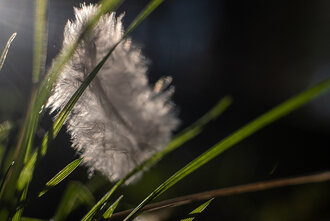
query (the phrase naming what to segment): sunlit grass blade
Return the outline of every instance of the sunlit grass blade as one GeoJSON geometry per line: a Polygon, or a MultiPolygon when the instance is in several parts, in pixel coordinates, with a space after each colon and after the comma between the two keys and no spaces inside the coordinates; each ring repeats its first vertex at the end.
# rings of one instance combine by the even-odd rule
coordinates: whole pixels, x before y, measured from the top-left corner
{"type": "Polygon", "coordinates": [[[229,107],[232,102],[231,96],[227,96],[222,99],[209,111],[189,127],[185,129],[180,133],[161,151],[155,154],[139,166],[133,170],[125,177],[114,185],[98,202],[89,212],[86,216],[89,214],[95,214],[99,209],[103,205],[108,201],[110,197],[116,189],[136,174],[141,171],[156,163],[166,155],[172,151],[179,147],[186,142],[190,140],[200,133],[203,127],[212,120],[216,119],[218,117],[229,107]]]}
{"type": "Polygon", "coordinates": [[[33,170],[34,170],[37,159],[38,153],[39,152],[35,151],[34,152],[32,155],[32,156],[24,167],[21,173],[20,174],[17,184],[17,189],[20,191],[22,191],[28,184],[31,180],[33,175],[33,170]]]}
{"type": "Polygon", "coordinates": [[[124,38],[132,32],[137,26],[153,12],[164,0],[150,0],[148,4],[140,13],[133,21],[129,26],[124,34],[124,38]]]}
{"type": "Polygon", "coordinates": [[[214,199],[215,198],[213,198],[209,200],[198,207],[191,212],[190,212],[186,218],[180,220],[183,221],[191,221],[195,219],[196,217],[197,216],[201,214],[208,206],[214,199]]]}
{"type": "Polygon", "coordinates": [[[104,219],[108,219],[111,218],[112,215],[114,211],[117,207],[120,201],[123,197],[123,195],[121,195],[108,209],[104,212],[103,217],[104,219]]]}
{"type": "Polygon", "coordinates": [[[93,219],[93,218],[99,211],[108,201],[108,200],[113,193],[121,184],[125,182],[124,180],[121,180],[115,184],[111,189],[111,190],[104,195],[92,208],[81,220],[82,221],[89,221],[93,219]]]}
{"type": "Polygon", "coordinates": [[[88,188],[82,184],[78,182],[71,182],[66,189],[56,211],[55,215],[54,216],[54,221],[61,221],[66,220],[67,216],[77,208],[82,205],[86,205],[88,209],[89,208],[93,206],[95,200],[92,194],[88,188]]]}
{"type": "Polygon", "coordinates": [[[40,197],[43,195],[50,189],[58,184],[63,180],[70,174],[75,170],[82,161],[82,159],[77,159],[75,160],[69,164],[63,169],[54,176],[51,180],[46,183],[44,189],[40,192],[38,196],[40,197]]]}
{"type": "Polygon", "coordinates": [[[17,33],[13,33],[10,38],[9,38],[3,51],[0,58],[0,72],[2,68],[8,52],[10,46],[12,42],[16,36],[17,33]]]}
{"type": "Polygon", "coordinates": [[[228,136],[205,152],[180,170],[163,183],[138,205],[124,220],[130,220],[137,215],[140,210],[146,205],[182,179],[202,166],[223,152],[244,139],[253,134],[264,127],[286,115],[310,101],[321,94],[329,90],[330,86],[330,78],[326,80],[286,101],[272,109],[236,131],[232,134],[228,136]]]}
{"type": "Polygon", "coordinates": [[[47,21],[46,15],[48,0],[36,0],[35,2],[34,33],[34,44],[33,61],[32,78],[32,82],[34,83],[38,83],[39,81],[40,75],[44,73],[45,67],[47,48],[47,38],[48,34],[47,21]]]}
{"type": "MultiPolygon", "coordinates": [[[[22,207],[18,207],[11,221],[21,221],[22,213],[23,215],[23,209],[22,207]]],[[[20,202],[23,202],[26,198],[28,189],[29,188],[25,187],[20,197],[20,202]]]]}

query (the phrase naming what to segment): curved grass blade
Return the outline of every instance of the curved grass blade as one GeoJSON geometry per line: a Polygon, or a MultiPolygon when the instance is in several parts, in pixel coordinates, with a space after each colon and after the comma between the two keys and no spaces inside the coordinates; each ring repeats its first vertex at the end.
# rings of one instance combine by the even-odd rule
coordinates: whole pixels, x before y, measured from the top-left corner
{"type": "Polygon", "coordinates": [[[81,163],[83,159],[80,158],[75,160],[69,164],[63,169],[54,176],[51,180],[46,183],[44,189],[39,193],[38,197],[40,197],[45,194],[48,190],[55,186],[63,180],[77,168],[80,163],[81,163]]]}
{"type": "Polygon", "coordinates": [[[17,184],[17,187],[18,191],[22,191],[28,184],[32,179],[33,174],[33,170],[34,170],[37,159],[38,153],[39,152],[35,151],[34,152],[28,162],[24,167],[21,173],[20,174],[17,184]]]}
{"type": "Polygon", "coordinates": [[[231,104],[232,100],[230,96],[226,96],[217,103],[210,111],[205,114],[198,120],[178,135],[161,151],[155,154],[139,166],[132,171],[124,178],[116,183],[98,202],[89,212],[86,216],[89,214],[94,216],[100,208],[108,201],[110,197],[116,189],[128,180],[134,175],[139,172],[162,159],[165,155],[179,147],[184,143],[190,140],[200,133],[202,129],[206,124],[220,116],[229,106],[231,104]]]}
{"type": "Polygon", "coordinates": [[[47,47],[47,42],[48,30],[46,14],[47,8],[48,0],[37,0],[35,1],[34,34],[34,44],[33,61],[32,78],[32,82],[34,83],[38,83],[40,75],[44,72],[45,68],[46,59],[47,47]]]}
{"type": "Polygon", "coordinates": [[[105,219],[107,219],[111,218],[112,215],[114,211],[117,207],[119,203],[123,197],[123,195],[121,195],[111,206],[107,209],[103,215],[104,220],[105,219]]]}
{"type": "Polygon", "coordinates": [[[12,34],[10,38],[9,38],[3,51],[0,58],[0,72],[2,68],[8,52],[9,50],[9,48],[11,44],[15,37],[16,37],[17,33],[16,32],[12,34]]]}
{"type": "Polygon", "coordinates": [[[66,220],[67,216],[75,209],[82,205],[86,205],[89,208],[93,206],[95,200],[92,193],[90,191],[86,186],[78,182],[71,182],[66,189],[66,190],[60,202],[56,212],[54,216],[54,221],[61,221],[66,220]]]}
{"type": "Polygon", "coordinates": [[[199,168],[223,152],[244,139],[253,134],[264,127],[286,115],[310,101],[316,97],[324,93],[330,89],[330,77],[328,79],[309,89],[299,94],[277,106],[236,131],[219,142],[212,147],[173,175],[167,180],[163,183],[138,205],[124,220],[130,220],[137,215],[140,210],[147,204],[185,177],[199,168]]]}
{"type": "MultiPolygon", "coordinates": [[[[20,221],[21,219],[21,217],[23,213],[23,209],[24,208],[21,207],[17,208],[17,209],[12,219],[10,220],[13,221],[20,221]]],[[[28,189],[27,187],[25,188],[24,189],[20,197],[20,202],[23,202],[25,199],[27,195],[27,191],[28,189]]]]}
{"type": "Polygon", "coordinates": [[[195,219],[196,217],[197,216],[201,214],[206,208],[214,199],[215,198],[213,198],[209,200],[198,207],[191,212],[190,212],[186,218],[181,219],[181,221],[191,221],[195,219]]]}
{"type": "Polygon", "coordinates": [[[105,194],[93,207],[82,219],[81,221],[89,221],[93,219],[93,218],[99,211],[108,201],[108,200],[112,194],[119,186],[125,182],[125,180],[121,180],[115,184],[110,191],[105,194]]]}

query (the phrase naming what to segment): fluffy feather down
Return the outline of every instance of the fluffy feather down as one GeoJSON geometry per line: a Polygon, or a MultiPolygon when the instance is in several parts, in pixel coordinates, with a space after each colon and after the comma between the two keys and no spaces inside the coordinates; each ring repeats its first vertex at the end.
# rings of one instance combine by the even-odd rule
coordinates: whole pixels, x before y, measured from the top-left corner
{"type": "MultiPolygon", "coordinates": [[[[159,81],[154,88],[150,87],[146,76],[147,68],[147,61],[138,48],[133,45],[130,39],[120,43],[76,104],[66,122],[68,131],[71,135],[73,146],[82,156],[84,164],[88,166],[91,171],[97,170],[107,176],[111,181],[115,181],[123,177],[135,167],[156,152],[162,149],[170,139],[172,132],[177,126],[179,122],[173,110],[173,106],[169,99],[174,89],[164,90],[171,79],[165,78],[159,81]]],[[[85,78],[110,49],[123,35],[122,16],[116,18],[114,13],[110,13],[101,17],[99,21],[91,33],[83,38],[73,56],[65,67],[53,89],[47,105],[53,111],[62,109],[85,78]]],[[[64,33],[63,50],[75,41],[88,21],[97,12],[97,6],[91,5],[82,5],[81,8],[75,8],[75,21],[68,21],[65,27],[64,33]]]]}

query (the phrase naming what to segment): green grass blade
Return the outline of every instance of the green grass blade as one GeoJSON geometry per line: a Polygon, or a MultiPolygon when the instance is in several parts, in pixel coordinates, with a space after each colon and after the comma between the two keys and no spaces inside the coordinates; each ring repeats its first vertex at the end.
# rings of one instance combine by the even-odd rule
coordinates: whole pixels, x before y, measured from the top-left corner
{"type": "Polygon", "coordinates": [[[132,32],[137,26],[153,12],[164,0],[150,0],[148,4],[140,13],[129,26],[124,34],[124,38],[132,32]]]}
{"type": "Polygon", "coordinates": [[[113,213],[117,207],[119,203],[123,197],[123,195],[121,195],[111,206],[107,209],[103,215],[103,218],[106,219],[112,218],[111,217],[113,213]]]}
{"type": "Polygon", "coordinates": [[[34,29],[34,44],[33,61],[32,78],[32,82],[34,83],[38,83],[40,75],[43,74],[45,67],[46,60],[47,46],[47,35],[48,37],[47,28],[47,20],[46,15],[48,0],[36,0],[35,2],[35,6],[34,29]]]}
{"type": "Polygon", "coordinates": [[[2,68],[8,52],[9,50],[9,48],[11,44],[15,37],[16,37],[17,33],[13,33],[10,38],[9,38],[3,51],[0,58],[0,72],[2,68]]]}
{"type": "Polygon", "coordinates": [[[121,180],[115,184],[110,191],[105,194],[93,207],[82,219],[81,221],[89,221],[93,219],[93,218],[97,213],[107,202],[110,197],[117,188],[123,183],[124,183],[124,180],[121,180]]]}
{"type": "MultiPolygon", "coordinates": [[[[11,221],[20,221],[21,219],[21,217],[23,213],[23,208],[21,207],[16,209],[19,209],[17,210],[16,211],[11,221]]],[[[23,202],[25,199],[27,195],[28,188],[26,187],[23,191],[21,196],[20,198],[20,202],[23,202]]]]}
{"type": "Polygon", "coordinates": [[[214,199],[215,198],[213,198],[209,200],[198,207],[188,214],[187,218],[181,219],[181,221],[191,221],[195,219],[196,217],[197,216],[203,212],[214,199]]]}
{"type": "MultiPolygon", "coordinates": [[[[99,208],[107,202],[115,190],[133,176],[153,164],[157,162],[170,152],[181,146],[184,143],[190,140],[200,133],[203,127],[212,120],[216,119],[218,117],[229,107],[232,102],[231,96],[227,96],[222,99],[209,111],[205,114],[198,120],[178,135],[161,151],[155,154],[139,166],[132,171],[124,178],[116,183],[98,202],[89,212],[86,216],[91,216],[95,215],[99,208]]],[[[84,220],[88,220],[87,218],[84,220]]]]}
{"type": "Polygon", "coordinates": [[[299,94],[277,106],[236,131],[232,134],[228,136],[205,152],[187,165],[177,172],[162,184],[138,205],[124,220],[130,220],[147,204],[160,195],[179,181],[205,164],[223,152],[244,139],[266,126],[305,104],[321,94],[329,90],[330,88],[330,78],[317,85],[299,94]]]}
{"type": "Polygon", "coordinates": [[[24,167],[21,173],[20,174],[17,184],[17,187],[18,191],[22,191],[28,184],[32,179],[33,173],[37,159],[38,153],[39,152],[35,151],[34,152],[28,162],[24,167]]]}
{"type": "Polygon", "coordinates": [[[59,204],[56,212],[54,216],[54,221],[62,221],[66,220],[67,216],[75,209],[82,205],[86,205],[89,208],[93,206],[95,200],[92,194],[88,188],[82,184],[78,182],[71,182],[66,189],[66,190],[59,204]]]}
{"type": "Polygon", "coordinates": [[[46,183],[44,189],[40,192],[38,196],[40,197],[43,195],[50,189],[58,184],[63,180],[77,168],[82,161],[83,159],[80,158],[75,160],[69,164],[63,169],[54,176],[51,180],[46,183]]]}

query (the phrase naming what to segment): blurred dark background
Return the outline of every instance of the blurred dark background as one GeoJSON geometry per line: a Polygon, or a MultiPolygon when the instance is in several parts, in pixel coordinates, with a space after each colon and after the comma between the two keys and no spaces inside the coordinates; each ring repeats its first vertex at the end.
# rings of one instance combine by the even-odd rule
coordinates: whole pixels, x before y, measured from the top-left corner
{"type": "MultiPolygon", "coordinates": [[[[167,0],[130,35],[151,62],[148,74],[151,83],[165,75],[172,76],[176,91],[174,98],[182,123],[181,130],[195,121],[227,94],[232,95],[235,103],[217,120],[209,124],[202,134],[167,157],[145,174],[141,180],[130,186],[121,188],[119,192],[125,195],[121,209],[131,208],[138,203],[151,191],[172,174],[218,141],[264,112],[297,93],[330,76],[330,2],[325,0],[304,1],[292,0],[263,1],[259,0],[246,1],[218,0],[167,0]]],[[[237,145],[188,177],[163,195],[162,199],[224,187],[258,181],[315,173],[330,169],[329,131],[330,127],[330,94],[327,94],[288,116],[271,125],[237,145]]],[[[219,198],[218,197],[197,220],[330,220],[330,183],[326,182],[219,198]]],[[[0,121],[10,120],[19,125],[25,112],[31,86],[33,19],[33,0],[0,0],[0,45],[2,49],[11,34],[17,31],[17,36],[12,45],[0,76],[0,121]]],[[[70,146],[70,137],[62,130],[46,157],[38,167],[30,191],[36,191],[57,172],[77,156],[70,146]]],[[[49,32],[47,66],[61,49],[63,27],[68,19],[73,18],[73,6],[78,6],[82,1],[74,0],[49,0],[49,32]]],[[[72,180],[89,182],[85,168],[81,167],[64,182],[43,198],[28,206],[25,211],[26,216],[49,218],[53,215],[66,187],[72,180]]],[[[118,10],[118,14],[125,12],[124,25],[126,28],[148,1],[144,0],[126,0],[118,10]]],[[[198,203],[163,212],[164,220],[177,220],[195,208],[198,203]]],[[[96,200],[103,195],[112,185],[104,181],[95,194],[96,200]]],[[[88,210],[81,206],[68,220],[76,220],[88,210]]],[[[50,119],[46,118],[41,124],[46,130],[50,119]]]]}

